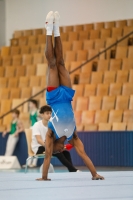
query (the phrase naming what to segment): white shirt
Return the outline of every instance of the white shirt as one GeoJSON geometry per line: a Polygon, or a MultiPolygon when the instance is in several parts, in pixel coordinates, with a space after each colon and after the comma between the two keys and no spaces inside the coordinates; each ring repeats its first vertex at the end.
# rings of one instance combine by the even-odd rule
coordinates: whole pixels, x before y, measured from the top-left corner
{"type": "Polygon", "coordinates": [[[44,126],[42,120],[41,120],[37,122],[32,126],[32,140],[31,147],[34,153],[36,154],[38,150],[38,147],[41,146],[37,141],[36,137],[34,136],[39,135],[40,135],[43,141],[45,142],[46,135],[48,128],[49,127],[44,126]]]}

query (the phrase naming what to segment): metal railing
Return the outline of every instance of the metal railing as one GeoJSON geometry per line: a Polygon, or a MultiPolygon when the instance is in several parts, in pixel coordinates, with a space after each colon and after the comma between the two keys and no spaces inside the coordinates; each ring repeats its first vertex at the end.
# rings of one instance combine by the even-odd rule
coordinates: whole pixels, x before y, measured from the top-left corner
{"type": "MultiPolygon", "coordinates": [[[[131,35],[133,34],[133,31],[129,33],[120,39],[118,40],[114,43],[109,46],[103,50],[101,51],[97,54],[91,58],[89,59],[85,62],[76,68],[69,72],[71,74],[77,70],[81,68],[85,65],[101,55],[102,54],[107,52],[105,51],[107,51],[118,44],[119,43],[130,36],[131,35]]],[[[30,101],[30,100],[34,98],[45,91],[47,89],[45,88],[43,89],[34,95],[27,99],[23,102],[7,112],[1,116],[0,115],[0,119],[1,119],[10,113],[14,110],[22,106],[26,103],[30,101]]]]}

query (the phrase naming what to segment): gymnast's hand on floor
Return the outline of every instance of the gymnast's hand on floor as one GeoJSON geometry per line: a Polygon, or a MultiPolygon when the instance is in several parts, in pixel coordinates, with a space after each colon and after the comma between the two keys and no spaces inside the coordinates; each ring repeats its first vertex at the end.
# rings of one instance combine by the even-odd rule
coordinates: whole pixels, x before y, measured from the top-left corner
{"type": "Polygon", "coordinates": [[[51,181],[51,179],[45,178],[39,178],[35,180],[39,181],[51,181]]]}
{"type": "Polygon", "coordinates": [[[100,174],[96,174],[96,176],[92,177],[92,180],[104,180],[104,177],[99,175],[100,174]]]}

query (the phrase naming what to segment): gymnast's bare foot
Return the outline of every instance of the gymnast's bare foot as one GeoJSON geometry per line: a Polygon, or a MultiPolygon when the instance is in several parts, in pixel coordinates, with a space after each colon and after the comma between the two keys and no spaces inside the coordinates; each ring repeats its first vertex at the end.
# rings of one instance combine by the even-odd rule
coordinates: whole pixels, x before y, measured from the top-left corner
{"type": "Polygon", "coordinates": [[[92,177],[92,180],[104,180],[104,177],[103,177],[98,174],[95,175],[97,176],[92,177]]]}
{"type": "Polygon", "coordinates": [[[35,180],[39,181],[51,181],[51,179],[45,178],[39,178],[35,180]]]}

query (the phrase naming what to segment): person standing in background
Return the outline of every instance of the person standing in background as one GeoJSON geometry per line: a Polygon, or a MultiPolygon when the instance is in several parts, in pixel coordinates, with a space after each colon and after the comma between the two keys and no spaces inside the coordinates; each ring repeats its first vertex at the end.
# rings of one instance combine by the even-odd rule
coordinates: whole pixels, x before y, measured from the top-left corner
{"type": "Polygon", "coordinates": [[[36,122],[40,120],[39,115],[38,108],[38,104],[37,100],[31,99],[29,102],[29,106],[30,118],[31,126],[33,126],[36,122]]]}
{"type": "MultiPolygon", "coordinates": [[[[39,122],[37,121],[41,120],[40,115],[38,109],[38,101],[34,99],[31,99],[29,102],[29,107],[30,117],[30,121],[31,127],[29,128],[33,129],[32,128],[36,122],[39,122]]],[[[32,168],[37,166],[37,163],[38,159],[36,158],[32,158],[34,159],[30,159],[28,162],[28,166],[32,168]]]]}
{"type": "Polygon", "coordinates": [[[17,144],[19,140],[19,134],[24,131],[24,129],[22,121],[19,120],[19,116],[20,112],[19,110],[14,110],[12,113],[12,119],[9,131],[8,129],[7,129],[4,131],[2,136],[5,137],[5,135],[9,132],[9,134],[6,146],[5,156],[9,156],[13,155],[13,153],[17,144]]]}

